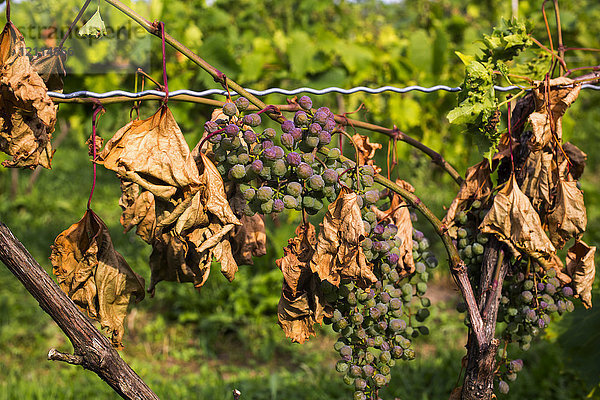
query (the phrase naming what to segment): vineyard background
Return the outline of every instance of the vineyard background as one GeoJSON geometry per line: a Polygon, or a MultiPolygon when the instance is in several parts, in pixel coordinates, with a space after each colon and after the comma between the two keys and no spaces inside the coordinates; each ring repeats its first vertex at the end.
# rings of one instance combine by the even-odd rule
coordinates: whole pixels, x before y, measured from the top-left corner
{"type": "MultiPolygon", "coordinates": [[[[356,86],[461,84],[464,66],[452,52],[472,53],[478,46],[473,42],[512,13],[511,2],[490,0],[464,5],[460,1],[344,2],[298,1],[294,3],[256,0],[203,2],[167,1],[125,2],[151,19],[163,20],[169,32],[236,81],[254,89],[337,86],[346,88],[356,86]]],[[[281,278],[273,260],[281,256],[283,245],[293,232],[293,218],[284,212],[276,221],[268,220],[269,253],[250,267],[243,267],[232,284],[214,273],[199,296],[190,285],[160,284],[155,297],[135,306],[128,320],[128,331],[123,356],[161,398],[231,398],[231,389],[238,388],[244,398],[349,398],[351,391],[345,389],[334,369],[333,334],[326,328],[304,346],[291,345],[275,323],[281,278]]],[[[91,106],[62,104],[54,140],[59,143],[51,171],[34,172],[0,169],[0,217],[48,271],[49,245],[60,231],[79,218],[87,198],[91,172],[85,142],[89,134],[91,106]]],[[[44,361],[51,346],[68,352],[70,346],[65,337],[7,270],[0,268],[0,364],[5,378],[0,383],[0,398],[112,398],[117,396],[93,374],[74,367],[44,361]]],[[[578,310],[547,330],[548,341],[537,343],[524,357],[526,367],[510,390],[513,398],[566,399],[583,398],[597,387],[594,396],[600,396],[598,358],[600,354],[600,312],[578,310]]],[[[314,102],[340,113],[356,110],[362,102],[368,111],[360,110],[360,118],[402,130],[438,150],[463,173],[479,156],[460,128],[449,126],[445,116],[456,103],[456,93],[410,94],[366,94],[313,96],[314,102]]],[[[445,398],[458,378],[456,366],[463,355],[466,330],[454,308],[459,299],[448,275],[441,245],[436,250],[443,267],[436,269],[430,336],[417,342],[418,360],[395,367],[403,369],[382,394],[382,398],[420,399],[445,398]]],[[[77,38],[66,42],[81,56],[66,65],[73,69],[65,82],[65,93],[83,89],[99,92],[120,88],[133,91],[135,68],[122,69],[118,66],[140,63],[159,77],[160,41],[145,34],[124,40],[101,40],[87,45],[77,38]]],[[[600,186],[598,138],[600,91],[585,90],[563,120],[564,140],[571,141],[590,155],[582,182],[590,221],[585,240],[596,247],[600,241],[600,186]]],[[[457,186],[425,157],[407,146],[399,144],[397,176],[407,178],[438,216],[451,201],[457,186]]],[[[123,235],[119,223],[118,182],[113,173],[100,168],[94,208],[108,224],[115,245],[136,271],[148,277],[147,261],[150,249],[135,237],[123,235]]],[[[593,1],[560,1],[564,41],[572,47],[598,47],[600,5],[593,1]]],[[[18,27],[68,26],[81,3],[73,0],[35,1],[16,2],[11,18],[18,27]]],[[[196,90],[217,87],[210,76],[169,48],[168,53],[169,89],[189,88],[196,90]]],[[[171,108],[190,146],[198,142],[212,109],[203,105],[176,103],[171,108]]],[[[107,140],[128,117],[130,104],[113,104],[100,119],[99,133],[107,140]]],[[[519,1],[519,16],[533,21],[535,38],[546,39],[538,1],[519,1]]],[[[597,53],[571,52],[568,61],[573,66],[597,65],[597,53]]],[[[127,17],[102,4],[100,8],[107,26],[122,26],[127,17]]],[[[43,39],[23,29],[29,46],[53,46],[52,39],[43,39]]],[[[285,96],[271,94],[263,99],[268,104],[285,104],[285,96]]],[[[147,116],[155,105],[149,102],[140,112],[147,116]]],[[[371,133],[372,141],[386,142],[387,138],[371,133]]]]}

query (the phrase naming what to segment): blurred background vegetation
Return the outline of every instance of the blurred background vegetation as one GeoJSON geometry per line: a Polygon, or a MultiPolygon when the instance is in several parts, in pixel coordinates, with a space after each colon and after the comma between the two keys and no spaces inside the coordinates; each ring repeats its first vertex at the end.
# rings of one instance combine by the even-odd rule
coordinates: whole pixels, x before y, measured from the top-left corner
{"type": "MultiPolygon", "coordinates": [[[[512,0],[459,1],[455,0],[353,1],[153,0],[125,2],[149,20],[163,20],[169,33],[243,86],[257,89],[337,86],[347,88],[355,86],[461,85],[464,67],[453,51],[471,54],[478,48],[476,40],[514,13],[512,0]]],[[[334,370],[333,332],[323,329],[305,345],[291,345],[277,326],[276,310],[282,278],[274,262],[293,231],[298,216],[284,213],[278,219],[267,221],[269,253],[252,266],[243,266],[232,284],[215,272],[199,295],[192,286],[162,282],[155,295],[134,306],[128,319],[123,356],[162,399],[214,398],[231,399],[231,389],[241,389],[243,399],[349,399],[352,393],[334,370]]],[[[49,271],[49,247],[56,235],[83,216],[91,182],[91,170],[85,142],[90,133],[91,106],[64,103],[59,110],[52,170],[18,171],[0,168],[0,220],[8,225],[34,256],[49,271]]],[[[72,350],[64,335],[9,272],[0,267],[0,399],[48,399],[117,398],[93,373],[75,367],[46,361],[47,349],[72,350]]],[[[510,398],[545,399],[600,398],[600,312],[579,309],[548,328],[545,338],[524,355],[525,369],[511,386],[510,398]]],[[[441,262],[430,290],[434,305],[429,323],[431,336],[416,341],[417,360],[396,366],[393,382],[381,395],[386,399],[446,399],[459,378],[461,357],[465,354],[466,329],[454,309],[459,297],[449,279],[443,249],[437,244],[437,254],[441,262]]],[[[339,114],[366,106],[352,117],[400,129],[442,153],[461,173],[478,160],[476,149],[459,128],[449,126],[444,115],[456,104],[456,94],[443,92],[367,95],[368,94],[312,96],[315,106],[326,105],[339,114]]],[[[159,80],[161,59],[159,39],[140,32],[123,14],[100,1],[98,5],[107,26],[117,31],[122,26],[131,34],[92,41],[73,37],[64,46],[73,49],[64,91],[89,90],[100,92],[117,89],[134,90],[134,70],[140,65],[159,80]]],[[[589,154],[588,166],[582,180],[588,212],[588,231],[583,239],[592,245],[600,244],[600,164],[599,160],[600,92],[585,89],[563,120],[564,136],[589,154]]],[[[24,0],[13,3],[12,19],[25,35],[29,47],[55,46],[57,40],[43,35],[69,26],[83,0],[24,0]]],[[[457,185],[425,157],[400,142],[397,151],[399,162],[394,174],[414,184],[418,195],[441,217],[457,191],[457,185]]],[[[99,169],[93,208],[107,222],[116,247],[136,271],[148,278],[149,247],[132,234],[125,236],[119,223],[119,183],[113,173],[99,169]]],[[[573,47],[600,47],[600,3],[594,0],[560,0],[564,44],[573,47]]],[[[181,55],[167,49],[170,90],[217,88],[211,77],[181,55]]],[[[208,106],[171,101],[171,108],[190,145],[195,145],[212,110],[208,106]]],[[[99,121],[99,132],[106,139],[128,121],[131,103],[110,105],[99,121]]],[[[519,1],[518,16],[531,22],[535,38],[548,44],[539,1],[519,1]]],[[[569,67],[599,65],[598,53],[575,51],[566,54],[569,67]]],[[[285,96],[270,95],[263,99],[268,104],[286,104],[285,96]]],[[[146,102],[140,112],[145,117],[155,109],[156,102],[146,102]]],[[[523,66],[536,55],[528,51],[516,63],[523,66]]],[[[369,133],[371,140],[387,144],[387,137],[369,133]]],[[[95,12],[95,1],[83,17],[87,19],[95,12]]],[[[549,6],[550,26],[555,33],[554,19],[549,6]]],[[[385,166],[385,146],[378,161],[385,166]]]]}

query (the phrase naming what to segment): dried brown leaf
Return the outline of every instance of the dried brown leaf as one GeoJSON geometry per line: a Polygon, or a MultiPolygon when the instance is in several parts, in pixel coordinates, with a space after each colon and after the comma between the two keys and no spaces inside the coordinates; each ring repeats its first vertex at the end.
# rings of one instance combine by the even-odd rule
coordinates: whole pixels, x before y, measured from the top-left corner
{"type": "Polygon", "coordinates": [[[536,259],[547,257],[556,252],[554,247],[542,228],[540,218],[527,197],[519,188],[513,174],[510,179],[494,198],[494,203],[482,222],[479,228],[481,232],[494,234],[501,241],[507,244],[515,256],[519,256],[521,251],[536,259]]]}
{"type": "Polygon", "coordinates": [[[595,275],[595,269],[594,258],[596,247],[592,247],[581,241],[574,244],[567,252],[567,270],[572,279],[573,284],[576,296],[581,298],[582,302],[586,308],[592,308],[592,302],[591,293],[595,275]]]}
{"type": "Polygon", "coordinates": [[[168,107],[163,106],[153,115],[145,120],[136,120],[132,121],[119,130],[107,143],[104,150],[98,155],[98,163],[116,172],[121,179],[132,181],[159,198],[169,201],[178,194],[184,199],[189,199],[199,188],[198,171],[182,133],[168,107]]]}
{"type": "Polygon", "coordinates": [[[140,191],[139,185],[132,182],[125,181],[121,181],[121,186],[122,194],[119,203],[123,210],[120,220],[120,222],[124,228],[124,232],[127,232],[137,225],[136,233],[146,242],[150,244],[155,236],[156,224],[156,220],[155,199],[151,192],[147,191],[140,191]]]}
{"type": "Polygon", "coordinates": [[[266,232],[263,217],[258,214],[251,216],[243,215],[241,219],[241,226],[237,226],[231,236],[230,240],[233,254],[236,261],[239,265],[253,265],[253,257],[259,257],[266,254],[266,232]]]}
{"type": "Polygon", "coordinates": [[[562,147],[570,162],[569,172],[574,180],[578,180],[583,173],[586,165],[587,159],[587,154],[582,151],[576,146],[573,143],[565,142],[562,147]]]}
{"type": "Polygon", "coordinates": [[[490,176],[491,173],[488,159],[483,161],[467,169],[466,175],[464,180],[457,195],[450,206],[447,213],[442,222],[448,227],[453,226],[456,215],[465,208],[468,202],[487,197],[491,192],[493,186],[490,176]]]}
{"type": "Polygon", "coordinates": [[[102,327],[110,333],[113,346],[122,347],[123,325],[129,303],[134,295],[139,302],[144,296],[144,280],[132,270],[122,256],[114,248],[106,225],[93,211],[87,210],[82,219],[57,236],[52,248],[51,259],[53,271],[62,290],[81,308],[86,311],[90,317],[100,322],[102,327]]]}
{"type": "Polygon", "coordinates": [[[375,165],[373,159],[375,155],[375,151],[382,148],[382,144],[378,143],[371,143],[369,137],[361,135],[357,133],[352,138],[358,149],[358,159],[359,165],[370,165],[374,167],[376,173],[381,172],[381,168],[375,165]]]}
{"type": "Polygon", "coordinates": [[[522,191],[530,200],[534,208],[537,210],[547,209],[551,203],[550,193],[556,184],[557,174],[553,173],[557,169],[554,159],[553,150],[546,146],[544,149],[532,151],[527,159],[524,169],[524,178],[521,185],[522,191]]]}
{"type": "Polygon", "coordinates": [[[583,193],[577,187],[577,183],[573,181],[566,181],[561,179],[558,184],[557,193],[555,200],[555,207],[548,216],[548,229],[550,234],[550,238],[555,247],[559,248],[563,248],[566,242],[572,238],[579,239],[586,229],[587,221],[586,209],[584,205],[583,193]]]}
{"type": "Polygon", "coordinates": [[[360,210],[357,201],[357,194],[343,186],[336,200],[328,206],[328,210],[320,227],[315,253],[310,263],[312,271],[317,273],[322,280],[326,280],[338,287],[342,277],[353,279],[361,286],[366,287],[378,280],[372,272],[372,265],[367,263],[361,244],[365,236],[365,232],[360,210]]]}
{"type": "Polygon", "coordinates": [[[310,262],[315,251],[314,247],[316,242],[314,225],[307,224],[297,227],[295,237],[288,240],[288,245],[284,249],[284,256],[276,261],[277,265],[281,270],[284,278],[281,297],[278,307],[278,321],[285,333],[292,341],[302,343],[307,340],[311,335],[315,335],[314,324],[317,323],[321,324],[324,316],[332,316],[332,310],[325,300],[321,292],[321,281],[316,273],[311,272],[310,262]]]}
{"type": "Polygon", "coordinates": [[[37,73],[41,77],[49,91],[59,92],[62,93],[64,84],[63,79],[66,74],[64,64],[66,58],[66,54],[62,49],[60,50],[54,48],[51,54],[45,54],[40,53],[32,60],[32,64],[37,73]]]}
{"type": "Polygon", "coordinates": [[[22,167],[33,168],[40,164],[47,169],[51,167],[52,150],[50,141],[56,120],[56,107],[48,95],[46,86],[31,64],[26,54],[24,38],[15,26],[9,22],[5,26],[0,37],[0,150],[14,158],[3,162],[4,167],[22,167]]]}

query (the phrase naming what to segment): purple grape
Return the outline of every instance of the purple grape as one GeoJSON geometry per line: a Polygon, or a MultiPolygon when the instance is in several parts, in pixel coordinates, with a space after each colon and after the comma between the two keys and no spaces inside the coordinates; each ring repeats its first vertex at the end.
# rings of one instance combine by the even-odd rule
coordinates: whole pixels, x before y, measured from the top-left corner
{"type": "Polygon", "coordinates": [[[311,166],[306,163],[302,163],[301,162],[297,168],[297,174],[299,178],[304,179],[308,179],[309,177],[313,175],[313,170],[311,166]]]}
{"type": "Polygon", "coordinates": [[[257,140],[257,136],[253,131],[249,130],[248,130],[244,132],[244,140],[247,144],[251,144],[256,142],[257,140]]]}
{"type": "Polygon", "coordinates": [[[282,148],[278,146],[275,146],[271,148],[274,149],[275,153],[275,155],[276,159],[280,159],[284,157],[285,153],[283,149],[282,148]]]}
{"type": "Polygon", "coordinates": [[[319,133],[319,145],[323,146],[329,144],[331,141],[331,134],[327,132],[323,131],[319,133]]]}
{"type": "Polygon", "coordinates": [[[267,149],[273,147],[274,145],[274,143],[270,140],[265,140],[261,142],[261,145],[263,149],[267,149]]]}
{"type": "Polygon", "coordinates": [[[291,152],[287,154],[286,159],[286,160],[290,166],[295,166],[293,167],[299,166],[301,162],[301,155],[295,152],[291,152]]]}
{"type": "Polygon", "coordinates": [[[393,265],[398,263],[399,259],[399,255],[395,253],[392,253],[388,254],[388,262],[393,265]]]}
{"type": "Polygon", "coordinates": [[[204,124],[204,128],[207,133],[212,133],[219,129],[219,127],[217,123],[215,121],[209,120],[204,124]]]}
{"type": "Polygon", "coordinates": [[[234,103],[240,111],[244,111],[248,108],[250,104],[249,100],[244,97],[238,97],[234,102],[234,103]]]}
{"type": "Polygon", "coordinates": [[[267,128],[263,131],[262,136],[263,136],[267,139],[271,140],[278,135],[274,128],[267,128]]]}
{"type": "Polygon", "coordinates": [[[573,291],[571,287],[567,286],[566,286],[562,288],[562,294],[566,297],[572,297],[573,295],[573,291]]]}
{"type": "Polygon", "coordinates": [[[208,140],[209,142],[215,144],[220,143],[222,139],[222,135],[221,134],[217,134],[213,136],[211,136],[208,140]]]}
{"type": "Polygon", "coordinates": [[[329,117],[333,117],[333,113],[331,111],[328,107],[319,107],[321,108],[317,109],[317,112],[322,112],[326,114],[328,118],[329,117]]]}
{"type": "Polygon", "coordinates": [[[317,123],[311,123],[309,127],[309,133],[313,135],[318,135],[322,130],[322,126],[317,123]]]}
{"type": "Polygon", "coordinates": [[[314,122],[319,124],[319,125],[323,126],[326,124],[328,117],[328,116],[325,112],[318,110],[314,115],[314,122]]]}
{"type": "Polygon", "coordinates": [[[254,113],[252,114],[248,114],[244,116],[243,120],[243,124],[253,127],[259,126],[261,122],[261,120],[260,115],[254,113]]]}
{"type": "Polygon", "coordinates": [[[546,309],[548,307],[548,303],[544,301],[540,301],[540,303],[539,304],[541,309],[546,309]]]}
{"type": "Polygon", "coordinates": [[[540,292],[544,291],[545,287],[544,283],[540,282],[537,285],[537,290],[540,292]]]}
{"type": "Polygon", "coordinates": [[[381,314],[380,310],[376,307],[371,307],[369,310],[369,314],[372,319],[377,320],[381,315],[381,314]]]}
{"type": "Polygon", "coordinates": [[[333,184],[337,183],[338,177],[338,175],[336,171],[332,169],[328,168],[329,169],[324,170],[322,175],[323,179],[326,184],[333,184]]]}
{"type": "Polygon", "coordinates": [[[311,98],[305,95],[299,98],[298,103],[300,106],[301,107],[306,110],[310,110],[311,109],[313,104],[311,98]]]}
{"type": "Polygon", "coordinates": [[[509,367],[512,370],[516,372],[520,372],[522,370],[523,366],[523,360],[521,359],[515,359],[510,362],[509,367]]]}
{"type": "Polygon", "coordinates": [[[413,229],[413,239],[419,241],[420,241],[424,238],[424,234],[422,232],[415,229],[413,229]]]}
{"type": "Polygon", "coordinates": [[[342,357],[347,357],[345,356],[351,357],[352,355],[352,349],[350,346],[346,345],[339,350],[339,352],[342,357]]]}
{"type": "Polygon", "coordinates": [[[284,133],[281,137],[281,141],[282,145],[290,149],[292,149],[294,145],[294,139],[292,135],[288,133],[284,133]]]}
{"type": "Polygon", "coordinates": [[[302,134],[302,129],[300,128],[294,128],[289,131],[290,135],[291,134],[295,141],[299,141],[302,140],[303,135],[302,134]]]}
{"type": "Polygon", "coordinates": [[[295,126],[304,126],[308,124],[309,120],[308,116],[305,111],[297,111],[295,114],[294,118],[294,122],[295,126]]]}
{"type": "Polygon", "coordinates": [[[225,133],[229,136],[231,136],[235,135],[239,133],[239,128],[237,125],[233,124],[228,124],[225,129],[225,133]]]}
{"type": "Polygon", "coordinates": [[[363,372],[363,376],[367,378],[372,377],[375,371],[375,369],[372,365],[368,364],[367,364],[362,367],[363,372]]]}
{"type": "Polygon", "coordinates": [[[263,162],[260,160],[254,160],[251,165],[250,167],[252,171],[258,174],[263,170],[263,162]]]}
{"type": "Polygon", "coordinates": [[[385,228],[386,227],[382,224],[377,224],[373,230],[374,234],[379,235],[380,235],[384,232],[385,228]]]}
{"type": "Polygon", "coordinates": [[[276,154],[275,148],[273,147],[268,147],[270,148],[266,148],[263,152],[263,156],[268,160],[272,161],[276,159],[277,159],[276,154]]]}
{"type": "Polygon", "coordinates": [[[336,127],[336,123],[334,119],[332,118],[328,118],[323,128],[323,130],[331,133],[335,128],[336,127]]]}
{"type": "Polygon", "coordinates": [[[279,199],[275,199],[273,203],[273,212],[277,212],[276,213],[283,211],[285,207],[283,200],[279,199]]]}
{"type": "Polygon", "coordinates": [[[290,120],[286,120],[281,124],[281,128],[284,133],[288,133],[289,132],[293,129],[295,128],[294,122],[290,120]]]}

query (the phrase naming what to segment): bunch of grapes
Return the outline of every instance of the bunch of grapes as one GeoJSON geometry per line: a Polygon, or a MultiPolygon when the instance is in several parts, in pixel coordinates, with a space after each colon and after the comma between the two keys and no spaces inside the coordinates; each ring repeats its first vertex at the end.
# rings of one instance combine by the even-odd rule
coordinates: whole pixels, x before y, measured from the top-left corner
{"type": "Polygon", "coordinates": [[[482,203],[478,200],[474,200],[466,210],[457,213],[455,220],[455,224],[457,228],[456,235],[456,245],[458,249],[459,255],[467,267],[471,285],[476,289],[479,285],[479,280],[480,270],[483,259],[484,247],[489,239],[488,235],[483,233],[479,232],[478,227],[481,222],[490,209],[482,208],[482,203]]]}
{"type": "Polygon", "coordinates": [[[234,182],[240,185],[240,190],[248,203],[244,211],[247,215],[279,213],[285,209],[305,210],[310,214],[315,214],[323,208],[324,200],[333,201],[339,191],[340,176],[344,176],[351,165],[339,161],[341,153],[338,148],[326,148],[336,125],[333,114],[326,106],[313,111],[311,98],[304,96],[297,101],[303,109],[296,112],[293,120],[285,120],[281,125],[282,135],[272,128],[267,128],[257,134],[261,119],[259,113],[245,113],[249,104],[247,99],[239,98],[233,103],[229,102],[224,105],[222,110],[225,118],[207,122],[205,129],[213,146],[210,154],[224,180],[234,182]]]}
{"type": "MultiPolygon", "coordinates": [[[[324,208],[324,201],[335,201],[342,184],[357,192],[357,202],[362,214],[366,237],[361,244],[367,261],[373,264],[378,281],[368,289],[359,288],[353,281],[342,282],[339,288],[322,281],[322,289],[326,298],[334,308],[333,317],[325,319],[340,336],[334,347],[341,357],[335,369],[344,374],[343,381],[354,386],[356,400],[372,397],[390,381],[391,368],[398,359],[411,360],[415,357],[411,339],[430,333],[423,323],[429,315],[430,300],[425,296],[430,269],[437,267],[437,260],[428,250],[430,244],[421,232],[413,229],[413,245],[414,271],[407,271],[400,259],[402,240],[395,225],[379,221],[373,209],[380,202],[388,197],[388,193],[374,187],[375,168],[369,165],[359,166],[348,160],[342,161],[339,148],[327,148],[336,125],[331,111],[324,106],[313,112],[311,98],[304,96],[297,102],[303,110],[297,111],[293,119],[282,122],[280,135],[270,127],[257,134],[261,119],[259,113],[245,113],[250,103],[243,97],[223,106],[221,119],[206,122],[205,129],[212,147],[209,154],[224,180],[236,183],[246,201],[246,215],[278,213],[285,209],[304,210],[311,215],[324,208]]],[[[411,214],[411,219],[416,220],[416,215],[411,214]]]]}
{"type": "MultiPolygon", "coordinates": [[[[546,271],[537,271],[528,273],[518,272],[505,281],[498,317],[499,322],[503,321],[507,323],[502,335],[506,342],[516,342],[523,351],[528,350],[533,339],[548,326],[553,315],[561,315],[566,312],[574,311],[573,296],[573,291],[571,287],[563,285],[557,277],[555,269],[551,268],[546,271]]],[[[500,367],[499,372],[499,390],[503,393],[507,393],[509,388],[507,381],[514,381],[523,364],[521,360],[510,360],[504,348],[498,354],[500,367]]],[[[519,267],[524,271],[527,267],[524,261],[519,267]]]]}
{"type": "Polygon", "coordinates": [[[375,264],[374,272],[379,280],[368,289],[359,288],[352,282],[346,282],[337,289],[328,285],[325,289],[326,295],[334,308],[333,318],[327,322],[332,324],[335,331],[341,334],[334,347],[341,358],[336,365],[336,370],[343,374],[343,381],[355,388],[354,399],[375,398],[379,389],[388,384],[391,378],[391,369],[398,360],[411,360],[415,358],[415,353],[412,347],[412,340],[420,335],[427,335],[430,331],[423,323],[430,314],[428,308],[432,302],[425,296],[430,269],[437,267],[437,260],[428,250],[428,241],[421,232],[413,229],[413,254],[416,262],[415,271],[407,275],[399,262],[399,248],[401,241],[396,236],[398,229],[394,224],[383,224],[376,221],[369,222],[371,210],[364,212],[368,208],[362,208],[365,216],[365,225],[372,226],[369,236],[363,241],[363,248],[368,259],[375,264]]]}

